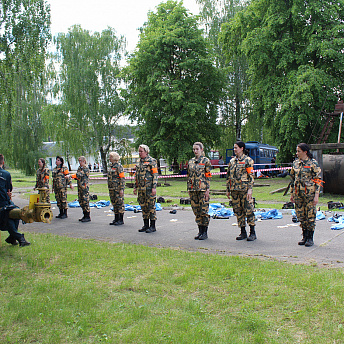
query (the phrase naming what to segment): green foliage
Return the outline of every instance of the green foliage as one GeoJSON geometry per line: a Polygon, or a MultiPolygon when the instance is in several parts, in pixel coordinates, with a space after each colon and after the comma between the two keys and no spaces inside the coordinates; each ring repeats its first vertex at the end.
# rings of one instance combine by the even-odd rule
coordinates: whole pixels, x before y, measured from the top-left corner
{"type": "Polygon", "coordinates": [[[0,142],[0,151],[5,154],[7,162],[23,170],[28,174],[34,173],[34,167],[33,162],[39,157],[40,149],[45,133],[42,123],[41,110],[45,94],[45,58],[47,45],[50,39],[50,9],[43,0],[26,1],[22,0],[10,0],[0,2],[0,75],[1,79],[0,88],[0,132],[2,138],[0,142]]]}
{"type": "Polygon", "coordinates": [[[337,99],[341,94],[343,82],[342,72],[344,65],[344,57],[342,51],[344,40],[344,25],[342,19],[344,15],[343,0],[334,3],[317,0],[310,2],[253,0],[246,9],[236,14],[233,20],[223,26],[221,38],[227,53],[228,57],[237,52],[245,54],[248,60],[250,80],[249,94],[252,106],[264,121],[265,125],[271,128],[273,138],[280,146],[280,151],[283,158],[290,159],[299,141],[313,143],[325,120],[324,112],[332,112],[337,99]]]}
{"type": "Polygon", "coordinates": [[[87,152],[100,151],[104,168],[106,168],[106,154],[113,145],[114,141],[114,132],[117,122],[124,110],[124,104],[118,92],[121,54],[123,51],[125,42],[123,37],[117,37],[114,29],[109,28],[100,33],[96,32],[93,34],[77,25],[71,28],[67,34],[59,34],[56,40],[58,54],[56,56],[57,61],[62,64],[58,75],[59,81],[55,96],[60,96],[60,102],[51,113],[55,120],[55,139],[60,142],[63,137],[64,144],[70,153],[76,155],[87,152]]]}
{"type": "Polygon", "coordinates": [[[124,70],[128,87],[126,96],[128,101],[128,112],[133,120],[139,122],[138,143],[148,144],[152,151],[152,155],[163,156],[171,161],[175,158],[180,159],[187,159],[192,153],[192,144],[196,141],[202,141],[206,147],[212,147],[219,138],[219,131],[216,122],[218,105],[223,83],[223,79],[220,70],[216,69],[201,30],[198,27],[197,17],[190,15],[180,2],[168,1],[159,5],[156,13],[151,12],[148,16],[148,21],[141,30],[140,39],[137,49],[129,59],[129,66],[124,70]]]}

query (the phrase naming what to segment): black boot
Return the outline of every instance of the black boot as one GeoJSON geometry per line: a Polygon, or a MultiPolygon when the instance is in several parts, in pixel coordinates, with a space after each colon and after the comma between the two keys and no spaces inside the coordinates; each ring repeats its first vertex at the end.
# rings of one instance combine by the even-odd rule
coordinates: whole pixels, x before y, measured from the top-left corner
{"type": "Polygon", "coordinates": [[[63,209],[63,212],[61,217],[59,218],[64,219],[68,217],[67,214],[67,209],[63,209]]]}
{"type": "Polygon", "coordinates": [[[90,212],[85,212],[85,217],[80,221],[84,223],[86,222],[90,222],[91,221],[90,216],[90,212]]]}
{"type": "Polygon", "coordinates": [[[305,247],[309,247],[314,245],[313,238],[314,231],[312,231],[308,230],[308,234],[307,239],[305,243],[305,247]]]}
{"type": "Polygon", "coordinates": [[[198,226],[199,230],[198,234],[193,238],[196,240],[198,240],[201,235],[202,235],[203,231],[203,226],[199,225],[198,226]]]}
{"type": "Polygon", "coordinates": [[[255,231],[255,226],[250,226],[250,234],[248,238],[247,237],[247,241],[253,241],[257,239],[255,231]]]}
{"type": "Polygon", "coordinates": [[[117,213],[115,213],[115,217],[114,220],[110,223],[108,224],[110,225],[114,225],[118,222],[119,218],[119,214],[117,213]]]}
{"type": "Polygon", "coordinates": [[[146,233],[151,233],[156,231],[155,222],[155,220],[150,220],[150,224],[151,222],[150,226],[146,231],[146,233]]]}
{"type": "Polygon", "coordinates": [[[16,239],[12,236],[10,235],[9,237],[4,240],[9,244],[14,245],[18,245],[18,243],[16,239]]]}
{"type": "Polygon", "coordinates": [[[305,245],[306,241],[307,241],[308,231],[309,230],[302,230],[302,234],[303,236],[301,240],[301,241],[298,242],[298,245],[305,245]]]}
{"type": "Polygon", "coordinates": [[[85,218],[85,211],[83,211],[83,217],[78,220],[81,221],[85,218]]]}
{"type": "Polygon", "coordinates": [[[124,223],[123,218],[124,214],[123,213],[119,213],[118,216],[118,221],[113,225],[123,225],[124,223]]]}
{"type": "Polygon", "coordinates": [[[144,226],[142,228],[137,231],[141,232],[147,232],[145,231],[149,229],[149,219],[145,219],[143,220],[144,222],[144,226]]]}
{"type": "Polygon", "coordinates": [[[19,243],[19,244],[21,247],[30,245],[30,243],[25,240],[24,235],[25,234],[21,234],[21,237],[18,239],[19,243]]]}
{"type": "Polygon", "coordinates": [[[235,238],[237,239],[235,240],[243,240],[247,238],[247,233],[245,227],[241,227],[241,232],[239,236],[235,238]]]}
{"type": "Polygon", "coordinates": [[[61,218],[63,214],[63,209],[59,208],[59,215],[56,216],[56,218],[61,218]]]}
{"type": "Polygon", "coordinates": [[[199,236],[199,240],[204,240],[208,238],[207,233],[208,227],[206,226],[202,226],[203,228],[202,234],[199,236]]]}

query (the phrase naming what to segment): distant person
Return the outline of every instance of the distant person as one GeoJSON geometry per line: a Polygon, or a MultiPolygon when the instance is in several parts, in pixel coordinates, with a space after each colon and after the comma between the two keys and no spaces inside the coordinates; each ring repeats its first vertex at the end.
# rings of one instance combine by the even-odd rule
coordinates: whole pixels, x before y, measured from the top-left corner
{"type": "Polygon", "coordinates": [[[91,162],[90,164],[89,162],[88,166],[90,173],[92,169],[92,167],[91,162]]]}
{"type": "Polygon", "coordinates": [[[46,202],[50,204],[50,193],[49,178],[50,172],[46,165],[45,159],[41,158],[39,159],[38,160],[38,164],[39,168],[36,173],[36,182],[34,190],[45,187],[46,189],[46,202]]]}
{"type": "Polygon", "coordinates": [[[193,145],[193,152],[195,157],[189,160],[187,170],[187,189],[189,193],[192,208],[199,231],[194,240],[204,240],[208,238],[207,234],[210,218],[208,213],[209,209],[209,192],[210,194],[211,164],[209,158],[205,157],[204,154],[203,144],[200,142],[195,142],[193,145]]]}
{"type": "Polygon", "coordinates": [[[224,164],[225,164],[222,156],[220,156],[218,164],[219,164],[220,171],[221,175],[220,173],[220,178],[224,178],[226,177],[225,174],[225,168],[224,164]]]}
{"type": "Polygon", "coordinates": [[[124,213],[125,211],[124,200],[125,178],[124,169],[120,162],[120,157],[118,153],[114,152],[110,152],[109,157],[110,163],[108,171],[108,186],[111,203],[113,207],[114,216],[114,220],[109,224],[117,226],[124,224],[124,213]]]}
{"type": "Polygon", "coordinates": [[[11,209],[18,208],[11,200],[12,196],[12,188],[11,174],[4,169],[4,156],[0,153],[0,231],[8,231],[9,235],[5,240],[9,244],[16,245],[23,246],[27,246],[31,244],[25,240],[24,235],[18,232],[19,223],[19,219],[13,219],[9,218],[9,213],[11,209]]]}
{"type": "Polygon", "coordinates": [[[250,157],[245,154],[245,142],[239,141],[234,144],[234,151],[235,157],[230,160],[227,172],[227,196],[230,201],[232,197],[233,210],[237,218],[239,228],[241,228],[241,233],[235,240],[242,240],[247,239],[247,241],[253,241],[257,239],[255,229],[255,220],[253,200],[252,198],[254,179],[253,170],[254,162],[250,157]],[[250,229],[250,234],[247,238],[246,225],[246,218],[250,229]]]}
{"type": "Polygon", "coordinates": [[[56,167],[53,169],[52,174],[53,182],[52,189],[55,194],[55,196],[60,213],[55,218],[63,219],[67,218],[67,211],[68,207],[67,202],[67,186],[68,184],[73,191],[73,187],[70,175],[67,167],[63,165],[64,161],[62,157],[58,156],[56,158],[56,167]]]}
{"type": "Polygon", "coordinates": [[[295,209],[296,215],[301,224],[302,232],[302,240],[297,244],[309,247],[314,245],[313,237],[314,235],[316,215],[316,206],[318,202],[322,180],[320,179],[321,169],[310,151],[309,146],[305,143],[298,143],[296,150],[297,159],[294,162],[290,174],[292,180],[291,187],[291,194],[290,201],[295,203],[295,209]]]}
{"type": "Polygon", "coordinates": [[[156,202],[156,192],[158,176],[157,161],[149,155],[149,147],[143,144],[139,146],[139,152],[140,160],[136,166],[135,181],[134,195],[137,195],[139,204],[141,207],[144,224],[144,226],[138,231],[141,232],[151,233],[156,231],[156,210],[155,206],[156,202]]]}
{"type": "Polygon", "coordinates": [[[94,163],[93,166],[93,170],[95,173],[96,169],[96,163],[94,163]]]}
{"type": "Polygon", "coordinates": [[[87,166],[86,158],[83,156],[78,157],[79,166],[77,172],[72,177],[77,180],[78,194],[78,200],[83,212],[83,217],[78,220],[83,223],[91,221],[90,214],[90,208],[89,204],[90,200],[89,191],[89,170],[87,166]]]}

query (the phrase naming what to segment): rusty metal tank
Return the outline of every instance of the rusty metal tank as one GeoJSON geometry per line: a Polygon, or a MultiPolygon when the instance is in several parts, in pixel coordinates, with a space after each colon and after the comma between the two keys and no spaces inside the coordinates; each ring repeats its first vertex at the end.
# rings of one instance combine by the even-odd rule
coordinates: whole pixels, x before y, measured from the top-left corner
{"type": "Polygon", "coordinates": [[[327,154],[323,154],[323,178],[325,182],[324,185],[324,192],[328,193],[339,194],[344,194],[344,155],[340,154],[336,155],[327,154]]]}

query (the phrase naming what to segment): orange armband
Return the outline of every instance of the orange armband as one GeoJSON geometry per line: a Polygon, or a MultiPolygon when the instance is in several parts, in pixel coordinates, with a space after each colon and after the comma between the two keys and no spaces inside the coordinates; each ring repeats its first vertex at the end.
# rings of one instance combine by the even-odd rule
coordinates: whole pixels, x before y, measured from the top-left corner
{"type": "Polygon", "coordinates": [[[124,178],[125,176],[124,172],[122,172],[119,174],[119,178],[124,178]]]}
{"type": "Polygon", "coordinates": [[[63,173],[66,175],[70,174],[69,173],[68,169],[66,169],[63,173]]]}
{"type": "Polygon", "coordinates": [[[152,168],[151,172],[153,173],[151,174],[155,174],[158,173],[158,169],[156,168],[152,168]]]}
{"type": "Polygon", "coordinates": [[[211,178],[212,176],[210,172],[206,172],[205,175],[206,178],[211,178]]]}
{"type": "Polygon", "coordinates": [[[253,167],[250,167],[246,168],[246,170],[248,174],[253,173],[253,167]]]}
{"type": "Polygon", "coordinates": [[[49,180],[49,176],[46,176],[42,179],[46,180],[49,180]]]}
{"type": "Polygon", "coordinates": [[[71,177],[73,179],[77,179],[77,178],[76,174],[72,174],[71,177]]]}
{"type": "Polygon", "coordinates": [[[324,181],[318,178],[312,179],[312,181],[317,185],[322,186],[320,187],[324,186],[321,184],[326,183],[324,181]]]}

